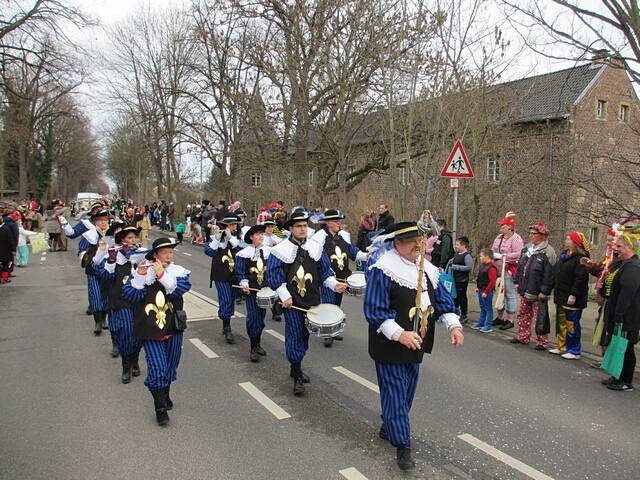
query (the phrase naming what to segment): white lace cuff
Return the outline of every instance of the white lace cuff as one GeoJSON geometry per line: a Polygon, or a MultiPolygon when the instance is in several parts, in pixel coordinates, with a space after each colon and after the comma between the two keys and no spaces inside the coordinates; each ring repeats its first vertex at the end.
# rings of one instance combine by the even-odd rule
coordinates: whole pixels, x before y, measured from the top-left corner
{"type": "Polygon", "coordinates": [[[449,332],[454,328],[458,328],[462,329],[462,326],[459,320],[459,316],[454,313],[444,313],[440,318],[446,327],[449,332]]]}
{"type": "Polygon", "coordinates": [[[388,319],[383,322],[377,331],[378,333],[382,333],[387,339],[394,341],[399,341],[400,336],[405,330],[393,319],[388,319]]]}
{"type": "Polygon", "coordinates": [[[284,283],[279,287],[278,287],[276,291],[281,301],[283,302],[291,298],[291,295],[288,290],[286,286],[286,283],[284,283]]]}

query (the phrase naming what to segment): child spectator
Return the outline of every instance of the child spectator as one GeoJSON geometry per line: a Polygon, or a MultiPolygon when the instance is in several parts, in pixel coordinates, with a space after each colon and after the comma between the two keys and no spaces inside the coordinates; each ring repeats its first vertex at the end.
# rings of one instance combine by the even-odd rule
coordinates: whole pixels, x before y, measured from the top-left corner
{"type": "Polygon", "coordinates": [[[469,251],[468,252],[470,243],[467,237],[461,236],[456,240],[455,245],[456,253],[451,262],[451,268],[455,281],[456,292],[457,296],[454,300],[456,306],[460,308],[461,314],[460,320],[463,324],[467,322],[468,305],[467,296],[467,291],[469,280],[469,276],[473,266],[473,258],[469,251]]]}
{"type": "Polygon", "coordinates": [[[488,333],[492,332],[493,321],[492,300],[497,278],[497,270],[493,263],[493,253],[491,249],[487,248],[483,248],[480,253],[480,265],[478,270],[477,285],[477,291],[480,308],[480,316],[478,321],[471,327],[484,333],[488,333]]]}
{"type": "Polygon", "coordinates": [[[183,240],[184,234],[186,230],[186,225],[183,223],[179,223],[175,228],[175,230],[177,238],[178,243],[181,244],[183,240]]]}

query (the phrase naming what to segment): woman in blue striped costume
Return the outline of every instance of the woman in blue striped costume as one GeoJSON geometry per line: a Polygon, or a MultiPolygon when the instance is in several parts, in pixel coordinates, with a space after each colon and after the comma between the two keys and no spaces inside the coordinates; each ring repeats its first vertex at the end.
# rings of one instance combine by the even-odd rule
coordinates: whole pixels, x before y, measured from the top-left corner
{"type": "Polygon", "coordinates": [[[229,215],[214,225],[214,233],[210,243],[204,246],[204,253],[211,258],[210,285],[215,284],[219,306],[218,311],[218,317],[223,321],[223,334],[227,343],[231,344],[235,343],[231,329],[231,319],[235,310],[235,292],[232,286],[235,281],[235,254],[239,251],[240,241],[235,234],[240,220],[237,216],[229,215]]]}
{"type": "Polygon", "coordinates": [[[246,322],[247,333],[250,339],[250,361],[258,363],[260,356],[266,356],[265,350],[261,347],[261,334],[264,328],[264,321],[266,310],[258,307],[256,300],[256,293],[249,289],[260,289],[267,286],[266,278],[267,266],[267,260],[270,254],[270,248],[263,244],[265,225],[256,225],[249,228],[244,235],[244,242],[250,245],[236,253],[236,276],[246,296],[247,317],[246,322]]]}
{"type": "MultiPolygon", "coordinates": [[[[329,209],[322,216],[320,220],[323,224],[322,228],[312,236],[312,240],[321,244],[331,263],[331,267],[335,273],[337,278],[345,281],[352,273],[349,267],[349,260],[366,262],[368,257],[367,253],[361,251],[351,243],[348,234],[341,229],[342,221],[345,217],[344,213],[338,210],[333,209],[329,209]]],[[[321,287],[322,302],[340,306],[342,302],[343,294],[335,292],[325,286],[321,287]]],[[[334,337],[324,339],[324,347],[331,347],[334,340],[343,340],[342,334],[334,337]]]]}
{"type": "Polygon", "coordinates": [[[94,335],[100,335],[102,330],[106,325],[106,318],[108,307],[108,300],[104,283],[98,276],[93,266],[92,260],[97,251],[99,242],[105,242],[104,237],[109,226],[109,214],[107,210],[99,210],[92,215],[92,227],[83,233],[79,241],[79,245],[81,264],[85,271],[87,278],[89,305],[93,315],[95,324],[94,335]]]}
{"type": "Polygon", "coordinates": [[[177,370],[181,356],[183,333],[179,320],[184,315],[183,304],[183,296],[191,287],[189,271],[173,263],[175,243],[174,239],[160,238],[153,242],[152,251],[145,257],[150,262],[141,262],[133,275],[131,275],[123,288],[123,297],[134,305],[134,316],[133,335],[143,343],[147,365],[147,376],[144,383],[153,395],[156,418],[159,425],[164,426],[169,422],[168,410],[173,409],[173,403],[170,397],[170,384],[177,379],[177,370]]]}
{"type": "Polygon", "coordinates": [[[331,268],[329,260],[319,243],[307,239],[307,235],[309,216],[304,210],[296,210],[285,224],[290,231],[289,237],[273,247],[267,263],[267,282],[270,288],[276,291],[283,305],[285,321],[285,347],[287,358],[291,365],[290,375],[294,380],[294,395],[302,395],[305,390],[304,383],[308,383],[309,379],[302,371],[301,363],[308,348],[309,332],[306,327],[303,312],[291,308],[293,306],[308,309],[321,303],[320,284],[338,293],[344,293],[347,284],[338,282],[331,268]]]}
{"type": "Polygon", "coordinates": [[[122,371],[121,380],[124,385],[130,383],[132,376],[140,376],[140,370],[138,360],[142,343],[133,336],[133,321],[134,313],[133,304],[123,297],[123,287],[137,265],[150,250],[138,248],[138,236],[141,229],[131,226],[126,226],[115,233],[114,237],[115,245],[107,250],[106,245],[100,246],[96,255],[93,260],[98,276],[108,282],[108,290],[110,314],[109,327],[117,341],[117,347],[122,359],[122,371]]]}
{"type": "Polygon", "coordinates": [[[415,308],[418,284],[420,247],[423,239],[415,222],[401,222],[389,226],[384,233],[388,242],[393,242],[393,248],[388,249],[370,266],[364,303],[364,313],[369,325],[369,353],[375,363],[380,391],[383,424],[378,434],[397,448],[397,464],[403,470],[413,469],[415,465],[411,457],[409,415],[418,380],[419,369],[424,353],[430,353],[433,348],[435,320],[440,318],[448,329],[452,345],[456,347],[462,346],[464,340],[458,312],[449,293],[439,279],[439,270],[425,259],[420,309],[415,308]],[[414,332],[414,317],[420,315],[418,327],[414,332]]]}

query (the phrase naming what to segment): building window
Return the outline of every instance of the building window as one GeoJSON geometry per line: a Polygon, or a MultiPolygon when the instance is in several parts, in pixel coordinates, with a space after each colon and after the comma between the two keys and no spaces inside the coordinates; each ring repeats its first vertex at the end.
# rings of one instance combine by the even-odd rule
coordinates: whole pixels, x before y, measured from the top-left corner
{"type": "Polygon", "coordinates": [[[254,202],[251,209],[251,216],[252,218],[256,218],[258,215],[258,207],[257,203],[254,202]]]}
{"type": "Polygon", "coordinates": [[[347,183],[349,183],[350,184],[354,182],[355,178],[356,177],[352,177],[352,176],[355,171],[355,165],[348,165],[347,168],[347,183]]]}
{"type": "Polygon", "coordinates": [[[487,180],[491,183],[498,183],[500,178],[500,165],[498,159],[489,159],[487,162],[487,180]]]}
{"type": "Polygon", "coordinates": [[[406,165],[403,165],[399,167],[399,183],[403,186],[408,186],[410,182],[409,183],[408,173],[406,165]]]}
{"type": "Polygon", "coordinates": [[[311,169],[308,173],[308,186],[311,187],[314,185],[314,171],[312,170],[311,169]]]}
{"type": "Polygon", "coordinates": [[[620,104],[619,115],[619,120],[625,123],[628,123],[629,119],[629,105],[624,104],[620,104]]]}
{"type": "Polygon", "coordinates": [[[340,185],[341,181],[340,169],[336,169],[335,175],[335,179],[336,185],[340,185]]]}
{"type": "Polygon", "coordinates": [[[607,102],[603,100],[598,100],[597,103],[596,114],[596,118],[601,119],[605,119],[606,117],[606,106],[607,102]]]}
{"type": "Polygon", "coordinates": [[[254,188],[258,188],[261,187],[261,174],[259,173],[252,173],[251,176],[251,183],[254,188]]]}
{"type": "Polygon", "coordinates": [[[598,227],[594,227],[590,228],[589,238],[589,242],[593,245],[597,245],[598,243],[598,227]]]}

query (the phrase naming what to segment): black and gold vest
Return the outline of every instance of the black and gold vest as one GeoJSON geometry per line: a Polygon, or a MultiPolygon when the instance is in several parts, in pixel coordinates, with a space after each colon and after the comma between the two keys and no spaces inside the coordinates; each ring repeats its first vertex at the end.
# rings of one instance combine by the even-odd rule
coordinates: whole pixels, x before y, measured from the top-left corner
{"type": "Polygon", "coordinates": [[[257,260],[249,259],[247,258],[245,263],[246,267],[245,275],[247,276],[250,288],[259,289],[267,286],[266,278],[267,266],[267,262],[264,257],[263,250],[258,248],[259,256],[257,260]]]}
{"type": "Polygon", "coordinates": [[[146,287],[146,294],[144,300],[135,305],[134,315],[133,336],[141,340],[147,340],[176,333],[175,322],[175,311],[183,308],[183,300],[181,296],[171,302],[167,297],[164,286],[157,280],[153,284],[146,287]]]}
{"type": "MultiPolygon", "coordinates": [[[[397,341],[390,340],[382,333],[378,333],[376,327],[369,325],[369,353],[372,359],[378,362],[393,364],[421,363],[425,353],[431,353],[434,344],[435,322],[436,318],[434,313],[428,320],[428,329],[420,350],[411,350],[397,341]]],[[[397,312],[395,320],[405,331],[413,331],[413,316],[415,312],[416,298],[416,290],[405,287],[391,281],[390,302],[391,309],[397,312]]],[[[427,276],[427,292],[431,305],[435,307],[435,292],[430,280],[427,276]]]]}
{"type": "Polygon", "coordinates": [[[349,268],[349,252],[348,248],[349,246],[346,240],[341,235],[337,234],[334,236],[327,232],[327,234],[324,245],[324,250],[328,257],[331,263],[331,266],[335,273],[337,278],[345,279],[351,275],[351,272],[349,268]]]}
{"type": "Polygon", "coordinates": [[[228,241],[226,246],[216,257],[212,258],[210,276],[210,287],[215,282],[229,282],[233,283],[235,280],[234,268],[235,270],[235,253],[231,244],[228,241]]]}
{"type": "Polygon", "coordinates": [[[134,306],[122,296],[122,288],[130,276],[132,267],[131,262],[128,261],[121,265],[116,263],[115,270],[115,280],[109,284],[108,288],[109,308],[112,310],[126,308],[131,308],[134,306]]]}
{"type": "Polygon", "coordinates": [[[289,264],[284,264],[287,290],[291,293],[294,305],[307,309],[321,303],[320,286],[320,280],[316,262],[304,248],[298,247],[296,256],[293,262],[289,264]]]}

